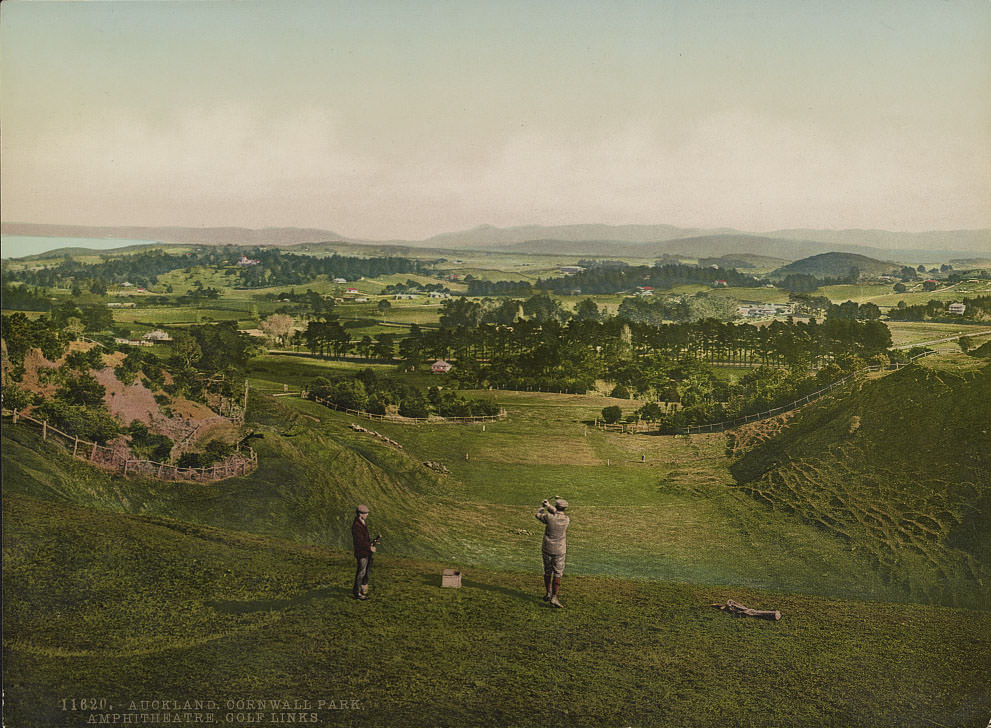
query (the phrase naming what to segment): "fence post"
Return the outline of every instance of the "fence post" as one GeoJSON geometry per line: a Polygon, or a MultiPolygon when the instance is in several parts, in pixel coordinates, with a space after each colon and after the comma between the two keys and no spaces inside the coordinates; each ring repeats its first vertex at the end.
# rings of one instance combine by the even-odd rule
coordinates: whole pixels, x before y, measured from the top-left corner
{"type": "Polygon", "coordinates": [[[12,423],[16,425],[18,418],[18,413],[16,409],[15,408],[12,412],[12,423]]]}
{"type": "Polygon", "coordinates": [[[130,462],[125,456],[124,461],[123,475],[127,475],[128,474],[128,470],[129,462],[130,462]]]}
{"type": "Polygon", "coordinates": [[[73,458],[74,457],[76,457],[79,443],[79,438],[77,434],[74,438],[73,458]]]}
{"type": "Polygon", "coordinates": [[[42,422],[42,432],[43,440],[47,440],[47,420],[42,422]]]}

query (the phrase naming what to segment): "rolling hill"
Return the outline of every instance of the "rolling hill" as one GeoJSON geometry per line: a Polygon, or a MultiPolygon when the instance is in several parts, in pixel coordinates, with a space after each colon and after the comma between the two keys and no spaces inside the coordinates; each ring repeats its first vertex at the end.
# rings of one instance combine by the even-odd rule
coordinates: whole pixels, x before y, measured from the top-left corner
{"type": "Polygon", "coordinates": [[[772,276],[782,278],[790,274],[804,274],[811,275],[821,278],[842,278],[847,276],[851,270],[855,268],[863,275],[877,275],[894,274],[898,272],[900,268],[897,264],[881,261],[861,255],[848,253],[831,252],[812,256],[795,261],[772,272],[772,276]]]}
{"type": "Polygon", "coordinates": [[[806,408],[766,440],[759,435],[765,424],[748,425],[732,434],[734,446],[743,453],[730,468],[739,486],[773,508],[792,513],[841,539],[850,549],[875,563],[887,582],[901,582],[919,599],[944,600],[950,595],[924,575],[936,573],[964,588],[950,599],[971,605],[991,604],[991,448],[991,366],[985,360],[954,357],[950,360],[925,360],[864,385],[854,395],[806,408]]]}

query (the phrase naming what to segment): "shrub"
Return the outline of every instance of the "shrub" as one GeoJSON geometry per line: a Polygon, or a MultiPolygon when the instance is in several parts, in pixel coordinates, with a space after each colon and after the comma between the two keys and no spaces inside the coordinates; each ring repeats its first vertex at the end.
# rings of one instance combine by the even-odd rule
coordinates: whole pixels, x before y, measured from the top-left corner
{"type": "Polygon", "coordinates": [[[81,438],[103,444],[120,434],[120,426],[108,412],[79,405],[74,405],[59,399],[52,399],[40,404],[36,412],[38,419],[46,420],[59,429],[70,435],[77,435],[81,438]]]}
{"type": "Polygon", "coordinates": [[[630,391],[625,385],[621,384],[617,384],[613,389],[610,394],[610,396],[616,398],[629,399],[631,395],[630,396],[630,391]]]}
{"type": "Polygon", "coordinates": [[[32,396],[30,392],[23,390],[11,384],[3,385],[2,392],[2,401],[3,407],[14,410],[22,410],[29,406],[32,402],[32,396]]]}
{"type": "Polygon", "coordinates": [[[614,405],[603,408],[601,414],[604,421],[608,424],[613,424],[618,422],[622,417],[622,411],[620,407],[614,405]]]}

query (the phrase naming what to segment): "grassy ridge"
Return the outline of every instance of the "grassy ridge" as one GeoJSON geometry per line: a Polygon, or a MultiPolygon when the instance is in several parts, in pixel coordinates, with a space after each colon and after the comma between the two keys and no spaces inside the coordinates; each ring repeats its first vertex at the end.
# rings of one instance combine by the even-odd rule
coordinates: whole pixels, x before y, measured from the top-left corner
{"type": "Polygon", "coordinates": [[[945,608],[843,601],[759,591],[588,577],[566,577],[562,593],[565,611],[546,610],[539,600],[539,576],[470,569],[461,590],[438,589],[440,564],[378,555],[370,602],[357,603],[347,597],[352,559],[348,554],[145,516],[122,515],[8,495],[4,500],[4,604],[5,724],[19,727],[85,725],[87,713],[60,713],[58,700],[65,696],[106,696],[118,711],[131,700],[200,698],[220,702],[217,719],[223,721],[227,698],[358,699],[362,709],[320,713],[323,724],[358,726],[582,726],[837,725],[971,726],[983,724],[991,699],[986,676],[991,667],[991,614],[945,608]],[[728,598],[784,612],[780,623],[732,617],[707,606],[728,598]]]}
{"type": "MultiPolygon", "coordinates": [[[[807,408],[775,436],[746,451],[730,470],[747,491],[777,509],[796,514],[836,536],[875,563],[885,581],[902,583],[916,598],[977,606],[991,604],[991,423],[991,366],[959,356],[924,361],[864,386],[856,396],[807,408]]],[[[741,441],[748,436],[746,427],[737,436],[741,441]]]]}

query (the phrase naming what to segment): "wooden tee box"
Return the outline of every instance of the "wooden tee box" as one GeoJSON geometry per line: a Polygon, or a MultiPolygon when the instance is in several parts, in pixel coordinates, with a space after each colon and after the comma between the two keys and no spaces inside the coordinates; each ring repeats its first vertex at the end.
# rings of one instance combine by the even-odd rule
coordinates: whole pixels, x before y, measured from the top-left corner
{"type": "Polygon", "coordinates": [[[461,572],[454,569],[443,569],[441,587],[457,588],[461,588],[461,579],[462,575],[461,572]]]}

